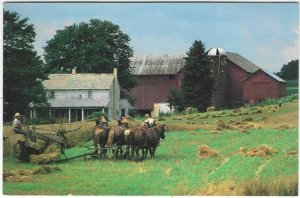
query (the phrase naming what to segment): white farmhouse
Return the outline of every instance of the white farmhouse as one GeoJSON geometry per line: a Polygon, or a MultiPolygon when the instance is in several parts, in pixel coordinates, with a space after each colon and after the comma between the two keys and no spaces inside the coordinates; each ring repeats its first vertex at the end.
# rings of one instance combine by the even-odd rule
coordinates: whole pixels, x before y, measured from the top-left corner
{"type": "Polygon", "coordinates": [[[107,113],[109,119],[118,119],[121,114],[126,115],[131,105],[122,105],[122,110],[120,107],[120,86],[117,77],[117,69],[115,68],[112,74],[106,74],[76,73],[76,69],[72,69],[72,74],[49,74],[48,79],[42,82],[47,92],[49,106],[48,108],[31,105],[30,117],[33,118],[47,117],[60,118],[66,116],[70,122],[85,120],[92,113],[101,111],[107,113]]]}

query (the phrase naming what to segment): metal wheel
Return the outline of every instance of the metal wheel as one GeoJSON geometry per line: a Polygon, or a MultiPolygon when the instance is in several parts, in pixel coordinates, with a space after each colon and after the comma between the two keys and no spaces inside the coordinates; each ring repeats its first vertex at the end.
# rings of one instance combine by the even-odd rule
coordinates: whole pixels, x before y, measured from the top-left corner
{"type": "Polygon", "coordinates": [[[17,158],[19,158],[24,148],[24,147],[23,143],[19,141],[20,142],[17,142],[14,146],[14,153],[17,158]]]}

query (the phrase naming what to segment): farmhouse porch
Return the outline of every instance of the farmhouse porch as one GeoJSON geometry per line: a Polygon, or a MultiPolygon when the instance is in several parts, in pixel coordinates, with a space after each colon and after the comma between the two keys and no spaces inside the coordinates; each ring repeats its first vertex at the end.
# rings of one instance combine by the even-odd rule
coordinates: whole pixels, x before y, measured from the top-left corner
{"type": "Polygon", "coordinates": [[[63,119],[69,123],[74,122],[87,120],[89,115],[90,115],[95,112],[102,112],[107,114],[108,113],[108,109],[104,107],[102,108],[52,108],[39,108],[38,107],[30,109],[30,118],[32,119],[36,119],[38,118],[42,120],[47,120],[52,119],[56,121],[56,122],[60,122],[63,119]]]}

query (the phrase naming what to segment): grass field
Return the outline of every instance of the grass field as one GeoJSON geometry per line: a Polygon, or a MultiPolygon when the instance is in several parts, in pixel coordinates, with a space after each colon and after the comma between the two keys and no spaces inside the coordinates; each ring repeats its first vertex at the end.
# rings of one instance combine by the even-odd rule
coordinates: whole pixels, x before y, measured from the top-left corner
{"type": "MultiPolygon", "coordinates": [[[[298,195],[298,155],[288,155],[292,151],[298,151],[298,103],[285,103],[280,109],[273,106],[259,107],[262,113],[256,113],[257,109],[251,107],[242,109],[240,115],[229,110],[207,113],[199,113],[167,117],[164,121],[169,129],[166,135],[166,141],[160,142],[155,159],[148,159],[142,162],[132,162],[125,160],[116,160],[112,159],[102,160],[92,160],[86,161],[82,158],[56,165],[62,170],[49,174],[34,175],[35,182],[3,182],[3,194],[16,195],[146,195],[298,195]],[[223,130],[214,135],[210,132],[216,128],[216,121],[221,120],[226,122],[233,121],[241,121],[251,117],[253,122],[261,126],[261,129],[251,129],[246,132],[242,133],[237,130],[223,130]],[[246,157],[237,151],[242,147],[250,149],[262,145],[267,145],[277,150],[275,154],[265,157],[246,157]],[[200,158],[198,154],[200,145],[207,145],[219,153],[218,157],[200,158]],[[276,129],[280,124],[288,125],[287,129],[276,129]]],[[[3,167],[5,170],[26,169],[34,169],[37,165],[21,163],[9,155],[5,155],[3,167]]],[[[87,151],[83,148],[75,147],[67,151],[68,157],[87,151]]]]}

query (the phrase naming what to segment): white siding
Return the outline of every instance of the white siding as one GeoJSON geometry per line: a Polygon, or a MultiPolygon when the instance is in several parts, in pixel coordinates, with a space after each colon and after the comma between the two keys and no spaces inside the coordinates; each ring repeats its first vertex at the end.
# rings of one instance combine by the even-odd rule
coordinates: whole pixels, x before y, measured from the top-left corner
{"type": "MultiPolygon", "coordinates": [[[[80,98],[80,94],[83,100],[84,99],[88,98],[88,90],[51,90],[55,92],[55,98],[59,99],[68,98],[80,98]]],[[[111,96],[109,96],[110,92],[109,90],[92,90],[92,98],[95,99],[107,99],[111,96]]],[[[48,91],[50,94],[50,90],[48,91]]]]}

